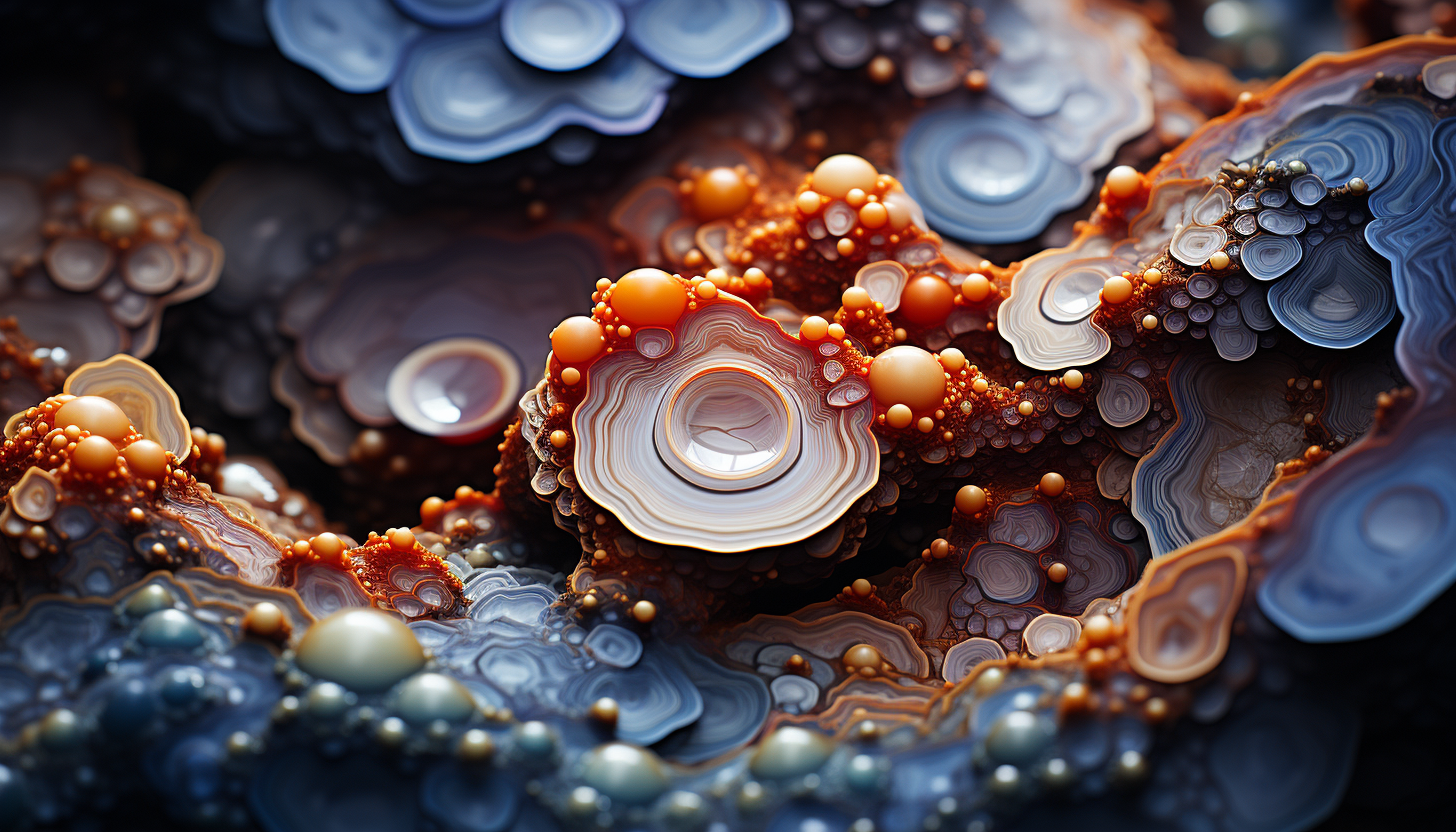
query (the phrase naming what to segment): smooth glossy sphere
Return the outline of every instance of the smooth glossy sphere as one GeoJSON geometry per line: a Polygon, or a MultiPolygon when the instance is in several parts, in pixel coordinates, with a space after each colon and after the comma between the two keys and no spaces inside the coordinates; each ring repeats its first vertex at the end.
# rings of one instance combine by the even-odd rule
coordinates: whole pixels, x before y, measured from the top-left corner
{"type": "Polygon", "coordinates": [[[350,694],[340,685],[330,682],[321,682],[310,688],[305,700],[310,714],[316,717],[327,719],[341,715],[350,704],[350,694]]]}
{"type": "Polygon", "coordinates": [[[456,745],[456,755],[463,760],[472,761],[478,761],[488,759],[494,752],[494,742],[489,733],[481,729],[470,729],[462,734],[456,745]]]}
{"type": "Polygon", "coordinates": [[[311,540],[311,547],[313,552],[326,559],[336,558],[344,552],[345,546],[341,538],[331,532],[325,532],[318,535],[311,540]]]}
{"type": "Polygon", "coordinates": [[[1055,737],[1055,727],[1046,719],[1025,710],[1012,710],[995,721],[987,735],[986,752],[997,762],[1021,765],[1033,762],[1047,749],[1055,737]]]}
{"type": "Polygon", "coordinates": [[[965,485],[956,493],[955,502],[957,510],[966,515],[973,515],[984,510],[987,503],[987,495],[983,489],[974,485],[965,485]]]}
{"type": "Polygon", "coordinates": [[[339,611],[316,623],[305,632],[296,649],[296,662],[301,669],[314,676],[336,682],[353,690],[366,692],[384,690],[421,668],[425,662],[424,651],[410,628],[403,623],[382,613],[364,608],[353,608],[339,611]]]}
{"type": "Polygon", "coordinates": [[[85,731],[77,715],[69,709],[61,708],[49,712],[41,721],[39,737],[42,744],[51,749],[59,751],[71,750],[79,747],[85,739],[85,731]]]}
{"type": "Polygon", "coordinates": [[[128,680],[112,693],[100,715],[99,725],[107,735],[118,738],[134,737],[146,728],[156,714],[155,701],[145,680],[138,678],[128,680]]]}
{"type": "Polygon", "coordinates": [[[752,198],[752,191],[742,175],[734,168],[718,167],[709,170],[695,180],[691,198],[694,210],[701,220],[710,221],[733,215],[745,207],[752,198]]]}
{"type": "Polygon", "coordinates": [[[871,202],[863,205],[859,211],[859,223],[867,229],[876,229],[885,225],[889,220],[889,213],[885,206],[878,202],[871,202]]]}
{"type": "Polygon", "coordinates": [[[265,601],[253,605],[245,616],[244,621],[244,628],[254,634],[265,637],[273,637],[282,632],[286,622],[283,611],[275,604],[265,601]]]}
{"type": "Polygon", "coordinates": [[[62,405],[55,413],[55,427],[63,429],[73,425],[96,436],[104,437],[112,442],[120,442],[131,432],[130,420],[120,406],[108,399],[97,396],[80,396],[62,405]]]}
{"type": "Polygon", "coordinates": [[[652,751],[623,743],[609,743],[593,750],[587,755],[583,776],[585,782],[615,802],[631,805],[639,805],[651,802],[666,791],[671,782],[660,760],[652,751]]]}
{"type": "Polygon", "coordinates": [[[852,758],[846,767],[845,776],[847,782],[854,790],[862,792],[879,787],[882,776],[881,766],[875,758],[866,754],[860,754],[852,758]]]}
{"type": "Polygon", "coordinates": [[[749,759],[749,768],[754,776],[762,778],[785,779],[803,776],[816,771],[828,759],[834,748],[832,741],[822,734],[796,726],[784,725],[762,740],[749,759]]]}
{"type": "Polygon", "coordinates": [[[202,645],[204,638],[203,631],[191,615],[183,611],[175,609],[164,609],[150,613],[143,619],[136,632],[138,641],[144,646],[160,648],[181,649],[190,649],[202,645]]]}
{"type": "Polygon", "coordinates": [[[1111,304],[1119,304],[1127,302],[1132,296],[1133,290],[1132,283],[1126,278],[1119,275],[1107,279],[1102,290],[1102,301],[1111,304]]]}
{"type": "Polygon", "coordinates": [[[843,656],[843,662],[847,670],[853,673],[861,672],[865,670],[878,671],[883,660],[878,650],[873,645],[861,643],[850,647],[843,656]]]}
{"type": "Polygon", "coordinates": [[[812,180],[814,190],[821,194],[834,198],[845,198],[851,190],[858,188],[867,193],[875,191],[878,180],[878,172],[873,165],[861,157],[850,154],[840,154],[826,158],[814,170],[812,180]]]}
{"type": "Polygon", "coordinates": [[[113,467],[119,454],[111,441],[103,436],[94,435],[80,440],[72,451],[71,458],[72,464],[77,470],[88,473],[102,473],[113,467]]]}
{"type": "Polygon", "coordinates": [[[1084,381],[1084,375],[1081,371],[1074,369],[1069,369],[1062,375],[1061,380],[1062,384],[1069,389],[1075,390],[1080,388],[1084,381]]]}
{"type": "Polygon", "coordinates": [[[1048,472],[1041,477],[1039,484],[1039,489],[1042,494],[1048,497],[1056,497],[1064,492],[1066,485],[1065,478],[1060,474],[1052,472],[1048,472]]]}
{"type": "Polygon", "coordinates": [[[193,667],[182,667],[171,670],[164,677],[159,693],[165,703],[176,708],[187,708],[199,701],[205,689],[206,681],[201,671],[193,667]]]}
{"type": "Polygon", "coordinates": [[[983,301],[990,295],[992,287],[988,278],[981,274],[971,274],[966,277],[961,285],[961,291],[966,300],[976,303],[983,301]]]}
{"type": "Polygon", "coordinates": [[[29,787],[23,774],[17,769],[0,764],[0,818],[5,818],[7,823],[19,828],[26,820],[29,813],[29,787]]]}
{"type": "Polygon", "coordinates": [[[873,300],[868,290],[861,286],[852,286],[844,291],[842,298],[842,303],[845,309],[854,310],[867,309],[872,305],[873,300]]]}
{"type": "Polygon", "coordinates": [[[126,203],[114,203],[103,207],[93,216],[93,224],[96,229],[104,234],[117,238],[129,237],[139,230],[141,222],[141,216],[134,206],[126,203]]]}
{"type": "Polygon", "coordinates": [[[618,279],[611,294],[610,303],[612,308],[621,319],[634,326],[670,326],[678,320],[686,309],[687,295],[685,288],[672,276],[658,269],[642,268],[630,272],[618,279]]]}
{"type": "Polygon", "coordinates": [[[151,583],[137,590],[127,601],[124,608],[128,615],[139,618],[158,610],[171,608],[175,603],[175,597],[166,587],[156,583],[151,583]]]}
{"type": "Polygon", "coordinates": [[[401,686],[395,704],[400,715],[408,722],[419,725],[426,725],[436,720],[456,723],[466,721],[475,711],[475,702],[469,690],[457,680],[439,673],[427,672],[412,677],[401,686]]]}
{"type": "Polygon", "coordinates": [[[944,279],[931,275],[925,275],[916,278],[908,283],[902,293],[899,311],[911,322],[923,325],[938,325],[943,323],[954,307],[955,290],[944,279]]]}
{"type": "Polygon", "coordinates": [[[822,317],[818,316],[810,316],[803,319],[799,328],[799,334],[802,339],[814,341],[821,340],[827,336],[829,323],[822,317]]]}
{"type": "Polygon", "coordinates": [[[1108,190],[1111,195],[1120,199],[1125,199],[1136,194],[1142,186],[1142,177],[1134,168],[1124,165],[1119,165],[1109,171],[1106,181],[1108,190]]]}
{"type": "Polygon", "coordinates": [[[701,796],[694,792],[684,790],[674,792],[667,798],[663,811],[668,830],[675,832],[688,832],[701,829],[706,825],[707,805],[701,796]]]}
{"type": "Polygon", "coordinates": [[[575,364],[588,361],[597,356],[605,346],[605,341],[602,328],[594,319],[586,316],[572,316],[563,321],[550,333],[552,350],[557,360],[567,364],[575,364]]]}
{"type": "Polygon", "coordinates": [[[151,479],[158,479],[166,475],[168,467],[166,451],[160,444],[148,439],[142,439],[134,442],[123,449],[122,454],[130,471],[137,475],[151,479]]]}
{"type": "Polygon", "coordinates": [[[903,404],[917,412],[933,410],[943,403],[946,382],[942,366],[935,356],[919,347],[903,345],[890,348],[875,358],[869,368],[868,381],[874,398],[884,404],[903,404]]]}
{"type": "Polygon", "coordinates": [[[540,760],[550,756],[556,748],[556,741],[554,733],[545,723],[538,721],[529,721],[518,726],[513,733],[517,750],[525,757],[536,760],[540,760]]]}
{"type": "Polygon", "coordinates": [[[588,711],[588,715],[593,719],[607,725],[615,724],[620,716],[620,707],[618,702],[610,697],[601,697],[593,702],[588,711]]]}

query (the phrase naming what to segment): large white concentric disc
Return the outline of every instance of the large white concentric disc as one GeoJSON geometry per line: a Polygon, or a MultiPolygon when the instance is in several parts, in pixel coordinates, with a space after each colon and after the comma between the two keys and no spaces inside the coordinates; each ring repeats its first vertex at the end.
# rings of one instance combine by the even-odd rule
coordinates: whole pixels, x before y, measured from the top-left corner
{"type": "Polygon", "coordinates": [[[617,516],[634,533],[656,542],[720,552],[734,552],[798,542],[829,526],[878,481],[878,448],[869,428],[874,413],[867,399],[846,407],[831,406],[814,383],[814,362],[810,351],[741,301],[726,296],[685,317],[676,325],[670,350],[650,356],[637,351],[614,352],[590,366],[587,395],[574,413],[575,478],[590,498],[617,516]]]}

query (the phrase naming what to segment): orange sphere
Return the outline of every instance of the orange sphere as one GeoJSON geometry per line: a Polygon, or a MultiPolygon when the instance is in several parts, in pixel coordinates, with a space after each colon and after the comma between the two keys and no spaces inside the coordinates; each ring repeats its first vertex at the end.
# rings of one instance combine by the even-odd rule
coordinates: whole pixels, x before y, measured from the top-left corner
{"type": "Polygon", "coordinates": [[[71,455],[71,461],[74,467],[83,472],[98,473],[105,471],[113,466],[118,456],[117,450],[110,440],[100,435],[93,435],[81,440],[77,444],[71,455]]]}
{"type": "Polygon", "coordinates": [[[1066,480],[1061,474],[1053,472],[1048,472],[1041,477],[1039,484],[1039,489],[1042,494],[1048,497],[1056,497],[1064,492],[1066,485],[1066,480]]]}
{"type": "Polygon", "coordinates": [[[345,544],[338,536],[330,532],[324,532],[313,538],[311,542],[312,551],[326,559],[335,558],[342,554],[345,549],[345,544]]]}
{"type": "Polygon", "coordinates": [[[692,205],[699,218],[706,222],[736,214],[748,204],[752,196],[752,191],[742,175],[736,169],[725,167],[716,167],[697,177],[692,193],[692,205]]]}
{"type": "Polygon", "coordinates": [[[828,323],[822,316],[810,316],[803,319],[799,328],[800,338],[814,341],[821,340],[828,335],[828,323]]]}
{"type": "Polygon", "coordinates": [[[551,341],[553,353],[558,360],[566,364],[574,364],[588,361],[600,353],[605,344],[602,327],[592,318],[585,316],[572,316],[563,321],[551,332],[551,341]]]}
{"type": "Polygon", "coordinates": [[[128,467],[134,473],[145,478],[156,479],[163,477],[167,471],[167,459],[165,449],[157,442],[147,439],[142,439],[128,445],[122,453],[128,467]]]}
{"type": "Polygon", "coordinates": [[[876,202],[864,204],[859,211],[859,221],[865,228],[874,229],[884,226],[889,220],[889,213],[883,204],[876,202]]]}
{"type": "Polygon", "coordinates": [[[1128,279],[1119,275],[1107,279],[1102,290],[1102,298],[1104,302],[1111,304],[1119,304],[1127,302],[1133,295],[1133,286],[1128,279]]]}
{"type": "Polygon", "coordinates": [[[983,489],[974,485],[965,485],[956,493],[955,502],[957,510],[966,515],[971,515],[981,512],[987,505],[987,495],[983,489]]]}
{"type": "Polygon", "coordinates": [[[904,345],[890,348],[875,358],[870,366],[868,380],[874,398],[885,405],[903,404],[913,411],[920,412],[932,410],[941,405],[944,397],[946,380],[942,366],[935,356],[919,347],[904,345]]]}
{"type": "Polygon", "coordinates": [[[612,308],[621,319],[634,326],[668,326],[674,324],[685,311],[687,303],[686,290],[676,279],[662,270],[651,268],[640,268],[627,273],[616,282],[610,301],[612,308]]]}
{"type": "Polygon", "coordinates": [[[955,290],[944,279],[931,275],[923,275],[912,280],[906,285],[902,293],[899,310],[909,321],[922,325],[937,325],[943,323],[954,307],[955,290]]]}
{"type": "Polygon", "coordinates": [[[976,303],[983,301],[989,296],[992,290],[992,285],[986,276],[978,273],[974,273],[967,276],[961,286],[961,290],[966,300],[976,303]]]}
{"type": "Polygon", "coordinates": [[[80,396],[63,404],[56,413],[54,426],[62,429],[73,425],[94,435],[104,437],[112,442],[122,441],[131,431],[130,420],[120,406],[108,399],[97,396],[80,396]]]}
{"type": "Polygon", "coordinates": [[[860,286],[851,286],[842,293],[842,304],[844,308],[852,310],[867,309],[874,303],[872,297],[866,289],[860,286]]]}
{"type": "Polygon", "coordinates": [[[1141,174],[1133,168],[1125,165],[1120,165],[1112,169],[1107,175],[1106,182],[1109,193],[1113,196],[1124,200],[1134,195],[1141,189],[1143,182],[1141,174]]]}

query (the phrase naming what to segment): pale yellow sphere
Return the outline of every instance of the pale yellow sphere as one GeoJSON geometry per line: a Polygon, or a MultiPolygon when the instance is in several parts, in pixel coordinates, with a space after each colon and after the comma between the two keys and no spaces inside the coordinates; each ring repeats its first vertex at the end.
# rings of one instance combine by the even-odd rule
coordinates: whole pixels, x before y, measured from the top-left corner
{"type": "Polygon", "coordinates": [[[1061,382],[1066,388],[1074,390],[1080,388],[1084,381],[1084,376],[1082,372],[1076,369],[1069,369],[1061,376],[1061,382]]]}
{"type": "Polygon", "coordinates": [[[939,358],[945,369],[953,373],[960,371],[966,365],[966,358],[962,351],[954,347],[950,347],[943,350],[939,353],[939,358]]]}
{"type": "Polygon", "coordinates": [[[1106,181],[1108,190],[1111,195],[1120,199],[1126,199],[1136,194],[1142,186],[1142,177],[1134,168],[1124,165],[1115,166],[1108,174],[1106,181]]]}
{"type": "Polygon", "coordinates": [[[898,429],[902,429],[909,426],[913,418],[913,414],[909,407],[903,404],[895,404],[888,409],[886,415],[887,423],[893,428],[898,429]]]}
{"type": "Polygon", "coordinates": [[[885,404],[903,404],[917,412],[932,410],[940,406],[944,398],[946,379],[941,363],[928,351],[915,346],[903,345],[890,348],[875,358],[870,366],[868,380],[874,399],[885,404]]]}
{"type": "Polygon", "coordinates": [[[111,400],[98,396],[83,395],[70,400],[61,406],[55,413],[55,427],[63,429],[73,425],[94,435],[101,436],[113,442],[119,442],[131,432],[131,423],[122,408],[111,400]]]}
{"type": "Polygon", "coordinates": [[[812,175],[813,186],[816,191],[832,198],[845,198],[851,190],[858,188],[866,192],[875,191],[878,180],[878,172],[873,165],[861,157],[850,154],[838,154],[824,159],[815,169],[812,175]]]}

